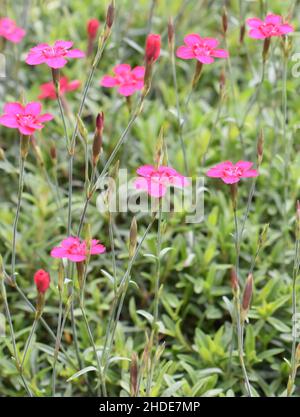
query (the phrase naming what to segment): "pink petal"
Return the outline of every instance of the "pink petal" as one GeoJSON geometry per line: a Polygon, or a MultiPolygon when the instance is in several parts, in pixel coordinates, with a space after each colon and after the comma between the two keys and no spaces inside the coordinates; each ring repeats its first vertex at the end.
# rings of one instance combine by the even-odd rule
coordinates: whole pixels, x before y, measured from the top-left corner
{"type": "Polygon", "coordinates": [[[105,252],[106,250],[105,246],[101,244],[98,244],[94,246],[93,245],[90,251],[90,254],[94,255],[97,254],[101,254],[105,252]]]}
{"type": "Polygon", "coordinates": [[[140,178],[138,178],[134,181],[134,185],[137,190],[143,190],[147,191],[148,189],[148,179],[139,177],[140,178]]]}
{"type": "Polygon", "coordinates": [[[47,113],[40,115],[38,119],[38,121],[42,123],[45,122],[52,120],[55,117],[51,114],[47,113]]]}
{"type": "Polygon", "coordinates": [[[154,173],[155,172],[155,168],[151,165],[146,165],[139,167],[136,172],[138,173],[136,174],[143,176],[143,177],[147,177],[154,173]]]}
{"type": "Polygon", "coordinates": [[[33,128],[32,128],[28,126],[19,126],[18,128],[21,134],[22,133],[24,135],[28,135],[28,136],[32,135],[35,131],[37,129],[33,128]]]}
{"type": "Polygon", "coordinates": [[[229,54],[227,50],[221,49],[218,49],[214,50],[212,54],[213,54],[214,57],[221,58],[228,58],[229,54]]]}
{"type": "Polygon", "coordinates": [[[39,115],[41,111],[42,105],[41,107],[41,103],[37,102],[29,102],[25,107],[25,113],[27,114],[31,114],[35,116],[39,115]]]}
{"type": "Polygon", "coordinates": [[[79,88],[81,83],[79,80],[74,80],[70,82],[67,85],[67,91],[71,91],[75,90],[79,88]]]}
{"type": "Polygon", "coordinates": [[[148,187],[147,191],[150,196],[154,197],[159,198],[165,195],[167,189],[165,185],[162,184],[155,181],[149,181],[148,183],[148,187]]]}
{"type": "Polygon", "coordinates": [[[257,177],[259,174],[260,173],[256,170],[254,169],[250,170],[252,169],[248,170],[243,173],[243,177],[257,177]]]}
{"type": "Polygon", "coordinates": [[[171,184],[176,187],[182,188],[190,185],[190,183],[186,177],[179,175],[178,175],[170,178],[170,184],[171,184]]]}
{"type": "Polygon", "coordinates": [[[16,116],[10,115],[5,115],[7,114],[0,116],[0,124],[6,127],[12,128],[16,128],[18,127],[18,123],[15,117],[16,116]]]}
{"type": "Polygon", "coordinates": [[[205,38],[203,39],[203,43],[205,43],[207,45],[212,48],[216,48],[219,44],[219,41],[217,39],[213,38],[205,38]]]}
{"type": "Polygon", "coordinates": [[[86,259],[86,255],[74,254],[68,254],[67,258],[72,261],[75,262],[81,262],[85,260],[86,259]]]}
{"type": "Polygon", "coordinates": [[[122,85],[118,88],[118,92],[122,95],[128,97],[126,96],[130,96],[135,93],[136,90],[134,85],[130,84],[125,84],[127,85],[122,85]]]}
{"type": "Polygon", "coordinates": [[[195,55],[193,51],[190,47],[182,46],[181,46],[177,49],[176,54],[176,56],[183,59],[191,59],[195,58],[195,55]]]}
{"type": "Polygon", "coordinates": [[[257,18],[250,18],[246,20],[247,25],[253,28],[259,28],[264,23],[261,19],[257,18]]]}
{"type": "Polygon", "coordinates": [[[258,39],[264,39],[267,37],[258,29],[254,28],[249,31],[249,35],[251,38],[258,39]]]}
{"type": "Polygon", "coordinates": [[[48,66],[55,69],[64,67],[67,63],[67,60],[61,57],[54,57],[52,58],[47,58],[45,61],[48,66]]]}
{"type": "Polygon", "coordinates": [[[145,67],[141,66],[135,66],[137,67],[133,68],[132,73],[135,77],[140,78],[144,78],[145,71],[145,67]]]}
{"type": "Polygon", "coordinates": [[[131,70],[131,66],[128,64],[120,64],[116,66],[113,69],[114,73],[118,75],[122,75],[122,74],[130,71],[131,70]]]}
{"type": "Polygon", "coordinates": [[[69,247],[76,244],[79,245],[80,243],[80,242],[79,238],[73,237],[71,236],[65,239],[61,242],[61,246],[68,249],[69,248],[71,248],[69,247]]]}
{"type": "Polygon", "coordinates": [[[59,47],[67,49],[69,49],[73,46],[73,42],[71,41],[67,41],[59,40],[57,41],[56,41],[54,45],[55,47],[59,47]]]}
{"type": "Polygon", "coordinates": [[[214,61],[213,57],[209,56],[199,56],[199,54],[196,58],[198,61],[204,64],[210,64],[214,62],[214,61]]]}
{"type": "Polygon", "coordinates": [[[66,56],[70,58],[81,58],[85,57],[85,53],[82,51],[78,49],[74,49],[67,51],[67,52],[66,56]]]}
{"type": "Polygon", "coordinates": [[[24,108],[20,103],[16,102],[13,102],[5,104],[4,109],[4,113],[13,115],[18,114],[23,114],[24,112],[24,108]]]}
{"type": "Polygon", "coordinates": [[[217,168],[212,168],[208,170],[206,174],[209,177],[218,178],[222,176],[223,174],[223,170],[221,170],[217,168]]]}
{"type": "Polygon", "coordinates": [[[118,85],[118,81],[115,78],[108,75],[105,75],[100,82],[100,85],[104,87],[109,87],[107,88],[113,87],[117,85],[118,85]]]}
{"type": "Polygon", "coordinates": [[[46,60],[44,56],[39,52],[38,53],[34,52],[30,52],[27,57],[25,62],[29,65],[38,65],[44,63],[46,60]]]}
{"type": "Polygon", "coordinates": [[[240,181],[240,178],[237,176],[228,176],[220,178],[222,179],[224,183],[228,184],[232,184],[236,183],[240,181]]]}
{"type": "Polygon", "coordinates": [[[62,258],[67,257],[67,250],[66,252],[65,248],[59,247],[54,247],[51,251],[51,257],[60,258],[62,258]]]}
{"type": "Polygon", "coordinates": [[[250,169],[253,165],[253,163],[248,161],[239,161],[234,165],[237,167],[244,169],[250,169]]]}
{"type": "Polygon", "coordinates": [[[278,15],[270,14],[265,18],[265,22],[268,24],[272,24],[276,25],[281,24],[282,20],[282,16],[278,15]]]}
{"type": "Polygon", "coordinates": [[[199,34],[191,33],[193,34],[189,34],[184,37],[184,43],[188,46],[194,46],[194,45],[199,43],[203,40],[202,39],[199,34]]]}
{"type": "Polygon", "coordinates": [[[281,25],[280,25],[279,29],[281,34],[284,35],[291,32],[294,32],[294,30],[293,26],[292,26],[288,24],[283,24],[281,25]]]}

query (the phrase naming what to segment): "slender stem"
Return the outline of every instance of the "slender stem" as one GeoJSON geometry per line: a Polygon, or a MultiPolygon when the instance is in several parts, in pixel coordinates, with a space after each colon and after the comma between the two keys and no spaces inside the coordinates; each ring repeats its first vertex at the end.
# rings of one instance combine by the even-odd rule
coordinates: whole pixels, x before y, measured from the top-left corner
{"type": "Polygon", "coordinates": [[[56,366],[58,355],[58,354],[60,347],[60,333],[62,316],[63,308],[63,304],[62,293],[60,289],[59,292],[59,309],[58,318],[57,329],[55,347],[54,358],[53,362],[52,379],[52,396],[55,397],[56,391],[56,366]]]}
{"type": "Polygon", "coordinates": [[[114,281],[114,291],[116,296],[117,290],[117,284],[118,286],[117,277],[116,258],[115,247],[114,243],[113,224],[113,220],[112,213],[109,213],[109,234],[110,244],[112,256],[113,273],[114,281]]]}
{"type": "Polygon", "coordinates": [[[26,342],[22,359],[21,364],[21,368],[23,368],[28,351],[32,341],[32,338],[34,334],[38,323],[38,319],[36,317],[35,319],[32,326],[30,333],[26,342]]]}
{"type": "Polygon", "coordinates": [[[151,228],[155,220],[155,215],[147,227],[139,243],[138,244],[134,254],[128,265],[127,269],[119,285],[118,294],[114,301],[106,333],[106,336],[103,348],[102,360],[103,372],[103,384],[105,384],[106,374],[108,367],[109,363],[109,359],[111,352],[115,333],[116,329],[120,316],[123,306],[130,279],[131,270],[143,243],[151,228]]]}
{"type": "Polygon", "coordinates": [[[282,142],[285,149],[284,168],[284,191],[283,214],[284,226],[286,242],[287,244],[288,232],[288,215],[287,204],[289,192],[289,167],[291,147],[291,141],[287,137],[287,58],[284,54],[283,60],[282,81],[282,110],[283,114],[282,137],[282,142]]]}
{"type": "Polygon", "coordinates": [[[17,200],[17,206],[16,213],[13,225],[13,231],[12,252],[11,266],[12,276],[13,281],[14,279],[15,271],[16,249],[16,242],[17,230],[20,212],[22,200],[23,187],[24,183],[25,160],[25,158],[21,156],[21,152],[20,155],[20,165],[19,182],[17,200]]]}
{"type": "Polygon", "coordinates": [[[150,344],[151,348],[154,344],[154,351],[151,362],[149,377],[147,383],[147,387],[146,392],[147,396],[149,396],[152,384],[153,376],[154,372],[154,368],[155,360],[154,362],[155,354],[157,351],[159,342],[158,333],[159,302],[160,275],[161,261],[160,257],[162,237],[161,234],[162,212],[162,203],[160,198],[159,203],[158,219],[157,240],[157,261],[155,282],[154,295],[154,311],[152,325],[152,329],[150,339],[150,344]]]}
{"type": "MultiPolygon", "coordinates": [[[[36,310],[32,303],[30,302],[24,293],[19,286],[15,283],[14,287],[18,292],[30,309],[36,314],[36,310]]],[[[46,322],[43,317],[40,317],[40,320],[45,329],[48,333],[54,342],[56,342],[56,336],[46,322]]],[[[65,349],[61,345],[61,349],[70,365],[72,366],[74,370],[78,370],[74,362],[69,356],[65,349]]]]}
{"type": "MultiPolygon", "coordinates": [[[[98,389],[99,390],[98,394],[101,395],[100,387],[102,386],[103,388],[103,377],[101,365],[101,362],[98,355],[95,343],[86,315],[84,308],[84,307],[81,302],[80,305],[80,306],[82,314],[84,319],[85,325],[87,329],[90,341],[90,342],[92,345],[93,350],[97,365],[98,368],[99,380],[100,383],[98,389]]],[[[106,392],[104,390],[103,395],[106,396],[106,392]]]]}
{"type": "Polygon", "coordinates": [[[188,177],[188,166],[186,149],[183,137],[183,122],[181,119],[181,111],[179,101],[178,85],[177,80],[175,57],[173,48],[172,47],[171,54],[171,59],[172,71],[174,87],[175,92],[176,104],[177,119],[178,127],[178,131],[182,152],[184,161],[185,173],[188,177]]]}

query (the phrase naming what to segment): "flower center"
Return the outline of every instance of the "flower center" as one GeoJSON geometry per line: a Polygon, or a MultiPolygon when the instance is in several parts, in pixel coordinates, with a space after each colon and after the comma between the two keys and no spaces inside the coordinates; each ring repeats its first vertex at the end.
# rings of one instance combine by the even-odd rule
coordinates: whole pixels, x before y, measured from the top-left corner
{"type": "Polygon", "coordinates": [[[202,55],[207,56],[211,55],[212,49],[212,48],[204,43],[200,44],[197,44],[193,45],[193,51],[195,55],[202,55]]]}
{"type": "Polygon", "coordinates": [[[34,116],[30,114],[17,114],[16,117],[19,124],[23,126],[26,126],[33,123],[37,121],[35,116],[34,116]]]}
{"type": "Polygon", "coordinates": [[[237,167],[228,167],[230,168],[225,168],[224,171],[225,176],[230,176],[237,177],[235,176],[239,177],[242,176],[242,172],[241,168],[237,167]]]}
{"type": "Polygon", "coordinates": [[[61,56],[65,56],[67,52],[65,48],[61,47],[48,47],[44,49],[43,48],[42,54],[43,54],[45,58],[51,58],[61,56]]]}
{"type": "Polygon", "coordinates": [[[266,23],[262,26],[262,30],[265,35],[278,34],[279,32],[279,27],[273,24],[266,24],[266,23]]]}

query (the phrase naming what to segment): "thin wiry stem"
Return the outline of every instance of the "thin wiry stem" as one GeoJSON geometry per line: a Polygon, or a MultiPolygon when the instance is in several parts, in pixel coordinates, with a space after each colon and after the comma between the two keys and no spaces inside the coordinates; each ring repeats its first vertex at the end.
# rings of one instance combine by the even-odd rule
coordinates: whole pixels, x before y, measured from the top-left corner
{"type": "Polygon", "coordinates": [[[129,263],[126,271],[123,277],[120,282],[117,295],[115,298],[110,316],[109,322],[107,327],[105,340],[103,348],[102,360],[103,372],[103,384],[106,385],[106,374],[108,369],[111,352],[114,339],[115,333],[117,327],[123,306],[129,283],[130,279],[131,270],[143,243],[151,228],[155,220],[155,215],[152,220],[147,227],[139,243],[138,244],[133,256],[129,263]]]}
{"type": "Polygon", "coordinates": [[[60,289],[59,292],[59,310],[57,328],[56,336],[55,349],[53,364],[52,369],[52,396],[55,397],[56,391],[56,367],[59,349],[60,347],[60,333],[62,317],[63,309],[63,304],[62,293],[60,289]]]}

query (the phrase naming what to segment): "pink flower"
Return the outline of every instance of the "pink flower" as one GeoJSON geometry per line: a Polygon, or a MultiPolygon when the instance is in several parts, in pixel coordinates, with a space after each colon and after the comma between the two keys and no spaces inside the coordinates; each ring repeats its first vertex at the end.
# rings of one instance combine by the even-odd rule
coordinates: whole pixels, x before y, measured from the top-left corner
{"type": "Polygon", "coordinates": [[[227,50],[221,49],[216,49],[219,44],[218,40],[214,38],[202,38],[197,34],[188,34],[184,39],[185,46],[181,46],[178,48],[176,53],[177,57],[184,59],[196,59],[204,64],[210,64],[214,62],[214,58],[227,58],[229,55],[227,50]]]}
{"type": "Polygon", "coordinates": [[[38,292],[43,293],[45,293],[49,287],[50,285],[50,277],[49,273],[48,273],[42,269],[39,269],[34,275],[34,281],[37,288],[38,292]]]}
{"type": "MultiPolygon", "coordinates": [[[[82,241],[76,237],[68,237],[61,242],[60,246],[54,247],[51,251],[51,256],[55,258],[66,258],[73,262],[81,262],[85,261],[88,255],[88,251],[86,241],[82,241]]],[[[93,239],[91,242],[90,254],[93,255],[104,253],[106,250],[105,246],[101,245],[98,240],[93,239]]]]}
{"type": "Polygon", "coordinates": [[[51,46],[45,43],[37,45],[30,50],[28,55],[26,59],[26,63],[30,65],[37,65],[45,63],[50,67],[55,69],[64,67],[67,62],[66,58],[82,58],[85,56],[84,52],[77,49],[69,49],[73,46],[73,42],[59,40],[55,42],[54,46],[51,46]]]}
{"type": "Polygon", "coordinates": [[[225,184],[231,184],[239,182],[241,178],[255,177],[259,175],[259,172],[255,169],[251,169],[253,163],[246,161],[240,161],[234,164],[230,161],[226,161],[219,164],[208,170],[207,175],[209,177],[221,178],[225,184]]]}
{"type": "Polygon", "coordinates": [[[35,131],[43,128],[45,126],[41,123],[49,121],[53,119],[53,115],[47,113],[45,114],[41,114],[41,103],[37,102],[31,102],[24,106],[21,103],[15,102],[5,104],[4,109],[4,114],[0,118],[0,124],[7,127],[12,128],[17,128],[21,134],[28,135],[32,135],[35,131]]]}
{"type": "Polygon", "coordinates": [[[107,75],[103,77],[100,83],[101,86],[110,88],[112,87],[119,86],[118,91],[121,95],[126,96],[130,96],[137,91],[142,89],[144,85],[144,80],[145,68],[142,66],[137,66],[131,70],[131,66],[127,64],[119,64],[113,68],[115,75],[114,77],[107,75]]]}
{"type": "MultiPolygon", "coordinates": [[[[47,98],[55,101],[56,97],[55,87],[53,82],[47,82],[49,83],[45,83],[40,86],[41,94],[37,97],[40,99],[45,99],[47,98]]],[[[67,92],[73,91],[79,88],[80,86],[80,82],[79,80],[69,81],[67,77],[61,77],[60,82],[60,91],[61,95],[62,95],[67,92]]]]}
{"type": "Polygon", "coordinates": [[[134,184],[136,189],[141,189],[146,191],[150,196],[157,197],[161,197],[165,195],[168,186],[172,186],[182,188],[189,185],[187,178],[180,174],[174,169],[170,167],[165,166],[161,166],[156,168],[151,165],[144,165],[137,169],[137,173],[142,177],[136,179],[134,184]]]}
{"type": "Polygon", "coordinates": [[[286,23],[283,23],[283,19],[281,15],[268,14],[264,21],[258,18],[253,18],[247,19],[247,23],[250,28],[249,35],[251,38],[258,39],[263,39],[272,37],[277,36],[281,36],[294,31],[294,28],[290,25],[286,23]]]}
{"type": "Polygon", "coordinates": [[[9,18],[5,17],[0,19],[0,38],[1,36],[10,41],[14,43],[18,43],[21,42],[26,33],[24,29],[17,27],[16,23],[12,20],[9,18]]]}

